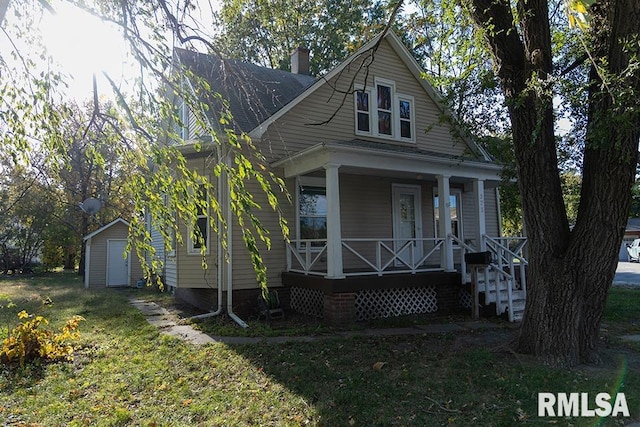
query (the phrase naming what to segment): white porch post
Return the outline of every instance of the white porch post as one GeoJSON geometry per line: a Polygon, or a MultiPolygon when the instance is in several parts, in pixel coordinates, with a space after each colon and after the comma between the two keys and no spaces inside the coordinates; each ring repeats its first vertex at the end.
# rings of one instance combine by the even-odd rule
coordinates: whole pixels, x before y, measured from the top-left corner
{"type": "Polygon", "coordinates": [[[324,166],[325,170],[326,186],[327,212],[327,273],[326,277],[335,279],[344,278],[342,252],[342,246],[339,187],[339,165],[330,163],[324,166]]]}
{"type": "Polygon", "coordinates": [[[438,186],[439,208],[439,226],[438,235],[442,238],[444,238],[444,244],[443,249],[441,252],[441,267],[446,271],[454,271],[453,248],[452,240],[450,236],[452,232],[450,201],[450,187],[449,182],[450,176],[446,175],[438,175],[437,178],[438,186]]]}
{"type": "Polygon", "coordinates": [[[486,250],[486,243],[483,236],[486,234],[486,224],[484,196],[484,180],[475,179],[473,183],[474,202],[476,214],[476,226],[477,234],[476,238],[477,246],[477,250],[482,252],[486,250]]]}

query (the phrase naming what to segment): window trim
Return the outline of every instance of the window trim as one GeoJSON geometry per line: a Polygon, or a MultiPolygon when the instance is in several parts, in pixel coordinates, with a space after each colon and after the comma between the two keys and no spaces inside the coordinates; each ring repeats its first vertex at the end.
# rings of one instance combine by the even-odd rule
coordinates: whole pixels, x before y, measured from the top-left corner
{"type": "MultiPolygon", "coordinates": [[[[300,217],[301,219],[300,210],[300,189],[305,186],[314,187],[320,187],[325,188],[325,198],[326,196],[326,179],[323,177],[297,176],[296,179],[296,207],[295,205],[296,213],[296,233],[297,249],[300,250],[302,249],[301,240],[302,240],[301,236],[300,217]]],[[[322,249],[319,247],[311,247],[312,252],[318,252],[322,249]]]]}
{"type": "Polygon", "coordinates": [[[357,135],[372,135],[373,112],[371,110],[371,104],[373,96],[373,92],[371,88],[365,88],[361,86],[354,91],[355,130],[357,135]],[[366,111],[368,118],[368,131],[360,130],[359,127],[359,118],[358,116],[362,111],[364,115],[364,110],[358,110],[358,93],[362,93],[360,92],[368,94],[368,111],[366,111]]]}
{"type": "MultiPolygon", "coordinates": [[[[209,218],[210,220],[210,200],[209,193],[207,190],[206,195],[206,210],[204,213],[197,215],[196,220],[196,226],[198,220],[202,219],[206,219],[206,237],[204,242],[205,248],[204,255],[210,255],[211,230],[209,218]]],[[[187,255],[203,255],[203,253],[199,247],[194,247],[195,243],[192,238],[192,229],[191,225],[187,225],[187,255]]]]}
{"type": "Polygon", "coordinates": [[[373,137],[395,141],[416,143],[415,99],[412,95],[396,92],[396,83],[392,80],[381,78],[375,78],[372,86],[365,87],[361,85],[356,85],[354,93],[354,129],[356,135],[372,136],[373,137]],[[379,110],[377,101],[378,99],[378,86],[385,86],[390,88],[391,94],[391,110],[381,110],[390,112],[392,122],[391,125],[391,135],[379,132],[379,110]],[[358,109],[358,92],[364,92],[368,94],[369,100],[368,112],[369,118],[369,131],[360,130],[359,127],[358,117],[359,113],[365,111],[358,109]],[[407,101],[410,105],[410,119],[404,119],[400,117],[400,101],[407,101]],[[410,124],[411,138],[401,137],[401,121],[408,121],[410,124]]]}
{"type": "Polygon", "coordinates": [[[416,131],[415,120],[415,100],[413,96],[401,94],[396,94],[396,105],[398,109],[397,131],[397,135],[400,140],[410,142],[415,142],[415,135],[416,131]],[[407,101],[410,105],[410,115],[409,119],[403,119],[400,115],[400,102],[407,101]],[[409,120],[410,126],[411,136],[408,138],[401,136],[401,125],[403,120],[405,121],[409,120]]]}
{"type": "MultiPolygon", "coordinates": [[[[457,221],[458,225],[458,239],[462,239],[464,235],[463,224],[462,201],[462,189],[458,188],[450,188],[450,196],[456,196],[456,207],[458,219],[457,221]]],[[[434,230],[434,237],[438,239],[442,238],[438,236],[439,231],[436,216],[435,201],[435,197],[439,197],[437,187],[434,187],[432,197],[433,218],[434,230]]],[[[454,241],[453,244],[454,248],[458,248],[459,246],[458,242],[454,241]]],[[[452,234],[456,235],[453,231],[453,223],[452,226],[452,234]]]]}

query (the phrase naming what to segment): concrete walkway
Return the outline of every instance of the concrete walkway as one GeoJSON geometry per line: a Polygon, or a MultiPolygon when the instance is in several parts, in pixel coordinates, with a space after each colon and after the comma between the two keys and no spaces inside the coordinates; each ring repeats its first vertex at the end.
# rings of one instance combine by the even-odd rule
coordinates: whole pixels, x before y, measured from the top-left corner
{"type": "Polygon", "coordinates": [[[309,336],[248,337],[211,336],[195,329],[187,324],[180,324],[179,320],[166,309],[153,302],[148,302],[132,297],[129,302],[144,314],[149,324],[158,328],[162,333],[179,338],[196,345],[215,343],[220,343],[242,345],[260,343],[270,343],[275,344],[289,342],[306,342],[337,337],[348,338],[358,336],[390,336],[451,333],[466,331],[493,329],[505,327],[490,322],[474,321],[454,323],[419,325],[410,327],[375,329],[366,329],[354,331],[338,331],[331,335],[309,336]]]}

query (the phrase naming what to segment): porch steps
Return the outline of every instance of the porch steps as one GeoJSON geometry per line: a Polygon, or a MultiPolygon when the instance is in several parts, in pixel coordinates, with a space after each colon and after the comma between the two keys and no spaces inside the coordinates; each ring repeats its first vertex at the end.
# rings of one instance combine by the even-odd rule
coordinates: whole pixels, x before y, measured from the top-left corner
{"type": "Polygon", "coordinates": [[[496,314],[499,316],[506,312],[509,317],[509,321],[514,322],[522,320],[526,302],[526,292],[513,286],[513,279],[501,276],[498,284],[498,288],[496,291],[496,273],[494,267],[490,267],[488,284],[485,283],[485,274],[478,274],[478,292],[484,292],[484,304],[487,305],[494,303],[496,307],[496,314]],[[512,286],[511,295],[511,301],[509,301],[509,287],[512,286]]]}

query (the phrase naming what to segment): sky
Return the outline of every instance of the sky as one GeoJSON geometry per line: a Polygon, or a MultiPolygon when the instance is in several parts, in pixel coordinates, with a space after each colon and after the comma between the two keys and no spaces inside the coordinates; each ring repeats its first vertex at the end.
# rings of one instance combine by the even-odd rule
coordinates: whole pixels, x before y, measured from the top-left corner
{"type": "Polygon", "coordinates": [[[63,71],[74,76],[69,82],[70,86],[68,92],[71,97],[82,99],[92,97],[92,77],[95,72],[97,79],[99,92],[111,92],[109,82],[103,75],[104,71],[117,83],[131,81],[136,69],[133,65],[133,60],[127,53],[127,48],[124,40],[118,29],[65,2],[54,2],[55,14],[45,12],[40,27],[45,45],[53,58],[63,71]]]}

